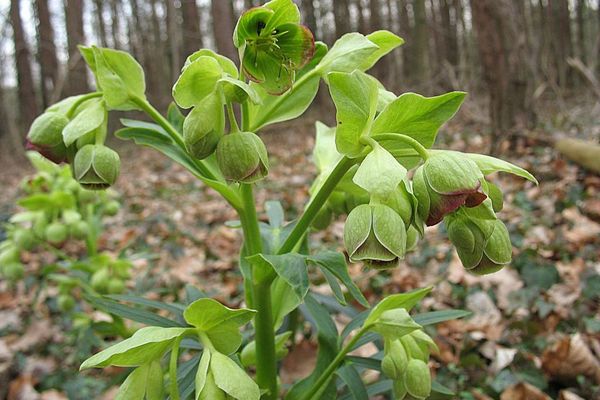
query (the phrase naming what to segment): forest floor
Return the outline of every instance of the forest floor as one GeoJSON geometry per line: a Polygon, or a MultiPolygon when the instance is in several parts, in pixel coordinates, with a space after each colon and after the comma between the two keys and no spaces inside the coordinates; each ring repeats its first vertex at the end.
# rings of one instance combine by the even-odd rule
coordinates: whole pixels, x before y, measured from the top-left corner
{"type": "MultiPolygon", "coordinates": [[[[378,272],[351,265],[351,274],[372,305],[384,295],[433,284],[433,294],[422,303],[421,310],[456,308],[473,311],[470,318],[439,324],[434,337],[441,351],[432,358],[438,380],[458,393],[456,399],[508,399],[515,400],[600,398],[600,176],[588,172],[560,157],[550,144],[556,137],[571,136],[597,141],[600,136],[600,106],[584,101],[560,112],[549,106],[535,129],[523,131],[514,144],[503,147],[502,157],[531,171],[540,182],[539,186],[502,173],[491,177],[505,192],[505,207],[500,215],[509,228],[514,248],[512,265],[491,276],[475,277],[464,271],[441,226],[428,228],[423,243],[394,270],[378,272]]],[[[135,259],[135,274],[128,288],[154,299],[174,300],[178,289],[189,283],[232,307],[242,304],[242,279],[236,268],[240,237],[239,231],[224,224],[237,216],[213,191],[201,185],[183,169],[153,151],[126,145],[119,149],[123,161],[121,178],[115,187],[124,205],[119,215],[110,219],[100,247],[114,254],[123,252],[135,259]]],[[[0,281],[0,386],[10,382],[8,400],[30,400],[113,398],[115,381],[97,379],[98,374],[77,373],[79,357],[70,353],[65,323],[20,283],[15,289],[0,281]]],[[[309,185],[316,172],[310,160],[314,139],[312,123],[309,116],[298,123],[283,125],[263,135],[273,163],[269,178],[259,185],[258,203],[276,199],[283,204],[289,220],[295,218],[307,200],[309,185]]],[[[461,114],[441,131],[437,143],[457,150],[485,152],[488,145],[486,122],[479,108],[468,104],[461,114]]],[[[9,215],[14,209],[13,200],[18,194],[18,182],[31,171],[26,165],[7,165],[0,161],[0,214],[9,215]]],[[[289,358],[294,363],[283,363],[283,384],[305,376],[315,361],[315,342],[301,337],[289,358]]],[[[341,249],[343,222],[340,218],[325,231],[311,235],[311,246],[341,249]]],[[[313,275],[316,291],[327,294],[331,291],[321,276],[313,275]]],[[[258,216],[265,217],[261,206],[258,216]]]]}

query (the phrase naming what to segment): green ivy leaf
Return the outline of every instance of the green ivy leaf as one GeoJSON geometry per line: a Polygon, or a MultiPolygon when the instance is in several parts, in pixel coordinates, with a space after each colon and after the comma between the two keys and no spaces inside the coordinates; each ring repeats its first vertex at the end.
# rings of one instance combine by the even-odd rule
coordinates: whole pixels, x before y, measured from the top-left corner
{"type": "Polygon", "coordinates": [[[102,90],[104,99],[107,105],[110,109],[124,111],[131,110],[135,110],[139,108],[135,103],[131,101],[132,97],[138,97],[145,100],[145,81],[144,72],[142,68],[132,56],[126,52],[122,51],[104,48],[92,47],[94,55],[96,74],[99,88],[102,90]]]}
{"type": "Polygon", "coordinates": [[[407,171],[388,151],[376,143],[372,150],[363,161],[354,176],[353,181],[359,186],[371,194],[371,196],[381,200],[385,200],[395,191],[402,180],[406,177],[407,171]]]}
{"type": "Polygon", "coordinates": [[[128,366],[139,366],[150,362],[160,357],[171,346],[175,339],[189,332],[189,328],[176,328],[146,327],[139,330],[132,336],[92,356],[82,363],[80,370],[98,367],[104,367],[110,365],[127,367],[128,366]]]}
{"type": "Polygon", "coordinates": [[[358,71],[350,73],[333,72],[328,75],[330,92],[337,111],[336,145],[339,152],[350,157],[355,157],[359,155],[364,146],[359,141],[359,137],[368,132],[376,112],[377,105],[378,89],[376,81],[365,73],[358,71]]]}

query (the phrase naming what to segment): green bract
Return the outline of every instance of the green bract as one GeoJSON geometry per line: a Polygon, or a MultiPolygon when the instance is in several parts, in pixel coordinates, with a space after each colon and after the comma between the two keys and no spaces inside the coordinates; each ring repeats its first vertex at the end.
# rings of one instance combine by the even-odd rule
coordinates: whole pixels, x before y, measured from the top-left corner
{"type": "Polygon", "coordinates": [[[188,114],[183,123],[183,132],[185,145],[189,153],[194,157],[200,159],[204,159],[214,152],[223,134],[225,126],[225,118],[223,106],[217,96],[207,96],[188,114]]]}
{"type": "Polygon", "coordinates": [[[69,119],[59,112],[50,112],[46,111],[34,120],[27,135],[27,144],[28,149],[36,150],[49,159],[57,163],[63,162],[66,158],[66,147],[63,141],[62,134],[63,130],[69,122],[69,119]]]}
{"type": "Polygon", "coordinates": [[[454,152],[436,152],[429,157],[422,166],[417,169],[414,178],[414,192],[419,202],[418,211],[420,218],[429,226],[435,225],[440,222],[444,216],[464,205],[468,207],[475,207],[482,203],[487,197],[481,190],[481,180],[483,176],[476,163],[460,153],[454,152]]]}
{"type": "Polygon", "coordinates": [[[247,11],[240,17],[234,32],[234,44],[239,50],[243,71],[248,78],[260,84],[271,94],[278,95],[287,91],[293,84],[295,77],[295,72],[304,66],[313,57],[315,45],[313,36],[309,29],[299,24],[300,18],[300,13],[297,6],[290,0],[273,0],[260,7],[256,7],[247,11]]]}
{"type": "Polygon", "coordinates": [[[252,183],[262,179],[267,176],[269,167],[268,157],[266,148],[263,142],[256,134],[249,132],[236,132],[224,136],[220,140],[217,146],[216,153],[217,161],[220,169],[226,179],[231,181],[248,183],[252,183]]]}
{"type": "Polygon", "coordinates": [[[102,145],[90,145],[83,146],[76,154],[73,166],[74,176],[84,188],[94,190],[106,189],[115,183],[119,174],[120,166],[120,160],[118,154],[111,149],[102,145]]]}
{"type": "Polygon", "coordinates": [[[244,371],[241,367],[228,357],[218,352],[205,349],[202,356],[196,377],[196,400],[202,400],[225,399],[250,400],[257,400],[261,397],[259,388],[256,384],[244,371]]]}
{"type": "Polygon", "coordinates": [[[360,205],[352,210],[348,216],[344,230],[344,243],[352,262],[362,261],[371,267],[379,269],[393,268],[397,265],[399,260],[403,258],[406,250],[406,229],[401,217],[390,208],[383,205],[360,205]]]}

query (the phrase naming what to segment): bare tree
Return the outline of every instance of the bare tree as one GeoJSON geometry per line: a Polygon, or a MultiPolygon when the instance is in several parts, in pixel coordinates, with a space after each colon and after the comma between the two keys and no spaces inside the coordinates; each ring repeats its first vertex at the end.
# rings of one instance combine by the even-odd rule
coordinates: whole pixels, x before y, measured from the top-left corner
{"type": "Polygon", "coordinates": [[[35,90],[34,88],[29,48],[24,34],[20,12],[20,0],[11,0],[10,12],[15,52],[15,57],[18,87],[19,121],[22,129],[30,125],[38,113],[38,108],[35,90]]]}
{"type": "Polygon", "coordinates": [[[233,5],[230,0],[211,0],[212,9],[213,29],[216,46],[219,52],[233,60],[238,58],[237,53],[232,41],[232,37],[234,28],[233,5]]]}
{"type": "Polygon", "coordinates": [[[181,44],[182,40],[181,35],[181,30],[179,29],[177,9],[176,9],[174,0],[165,0],[167,16],[167,28],[169,45],[167,51],[171,62],[170,65],[170,76],[172,81],[175,82],[179,74],[182,65],[181,52],[181,44]]]}
{"type": "Polygon", "coordinates": [[[113,44],[112,44],[115,49],[121,49],[121,41],[119,37],[120,33],[120,0],[110,0],[111,16],[112,20],[111,27],[111,32],[113,44]]]}
{"type": "Polygon", "coordinates": [[[40,83],[43,105],[46,108],[49,104],[51,95],[57,83],[58,77],[58,67],[57,52],[54,39],[54,30],[50,18],[50,14],[47,0],[35,0],[36,15],[38,20],[37,29],[37,38],[38,44],[37,57],[40,68],[40,74],[41,76],[40,83]]]}
{"type": "Polygon", "coordinates": [[[485,80],[490,98],[490,116],[492,124],[492,152],[496,152],[501,136],[508,133],[518,123],[518,115],[526,105],[526,67],[523,63],[526,56],[524,52],[523,41],[519,36],[519,28],[514,3],[510,0],[499,0],[492,2],[471,0],[471,6],[475,30],[477,34],[477,42],[485,80]]]}
{"type": "Polygon", "coordinates": [[[413,0],[414,24],[413,37],[413,44],[411,47],[411,63],[414,68],[411,72],[417,82],[421,84],[427,81],[428,77],[429,60],[428,59],[429,39],[426,13],[425,0],[413,0]]]}
{"type": "Polygon", "coordinates": [[[85,37],[83,25],[83,0],[64,0],[66,21],[67,39],[69,57],[68,66],[68,74],[65,86],[65,95],[71,95],[80,94],[89,91],[89,87],[87,77],[87,71],[85,63],[80,54],[77,46],[80,44],[85,44],[85,37]]]}
{"type": "Polygon", "coordinates": [[[196,0],[181,0],[181,9],[183,20],[183,55],[186,57],[202,47],[202,37],[200,29],[200,16],[196,0]]]}
{"type": "Polygon", "coordinates": [[[308,27],[315,36],[317,35],[317,26],[314,2],[313,0],[302,0],[301,5],[301,12],[302,10],[304,24],[308,27]]]}
{"type": "Polygon", "coordinates": [[[96,26],[101,45],[104,47],[108,47],[107,38],[107,32],[106,25],[104,19],[104,6],[103,8],[104,0],[94,0],[95,11],[96,21],[96,26]]]}
{"type": "Polygon", "coordinates": [[[350,22],[349,5],[347,0],[338,0],[333,2],[334,8],[334,14],[335,28],[336,38],[340,37],[351,30],[350,26],[350,22]]]}

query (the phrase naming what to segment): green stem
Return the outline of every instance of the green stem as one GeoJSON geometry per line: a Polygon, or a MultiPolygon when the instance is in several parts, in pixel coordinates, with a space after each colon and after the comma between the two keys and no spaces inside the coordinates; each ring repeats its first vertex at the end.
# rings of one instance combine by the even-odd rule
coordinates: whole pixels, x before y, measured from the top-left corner
{"type": "MultiPolygon", "coordinates": [[[[161,126],[178,146],[185,151],[186,147],[180,134],[148,101],[138,96],[134,96],[130,100],[140,107],[140,109],[150,116],[157,124],[161,126]]],[[[195,164],[204,177],[213,180],[219,180],[208,167],[203,162],[194,159],[195,164]]]]}
{"type": "Polygon", "coordinates": [[[81,96],[81,97],[74,102],[68,110],[66,114],[66,118],[71,119],[79,106],[86,101],[93,98],[102,97],[102,92],[93,92],[81,96]]]}
{"type": "Polygon", "coordinates": [[[240,129],[234,112],[233,107],[231,103],[227,103],[226,107],[230,124],[230,129],[231,133],[235,133],[240,132],[240,129]]]}
{"type": "MultiPolygon", "coordinates": [[[[262,273],[263,279],[257,279],[260,271],[256,271],[253,266],[252,274],[253,278],[253,306],[258,311],[254,319],[257,363],[256,380],[261,389],[266,391],[263,400],[274,400],[278,397],[277,370],[277,363],[275,351],[275,335],[273,325],[273,319],[271,293],[271,281],[263,278],[267,275],[262,273]]],[[[244,235],[247,251],[249,256],[262,253],[262,244],[255,205],[252,184],[242,184],[240,189],[245,212],[240,217],[243,224],[244,235]]]]}
{"type": "Polygon", "coordinates": [[[427,160],[429,156],[428,150],[419,142],[413,138],[407,135],[395,133],[374,134],[371,138],[377,141],[386,141],[384,140],[395,141],[400,140],[411,146],[419,155],[423,160],[427,160]]]}
{"type": "Polygon", "coordinates": [[[179,389],[177,379],[177,368],[179,353],[179,349],[183,336],[179,336],[175,341],[171,352],[169,368],[170,394],[171,400],[180,400],[179,389]]]}
{"type": "Polygon", "coordinates": [[[99,229],[98,222],[94,214],[94,204],[88,204],[86,208],[86,221],[88,225],[88,234],[86,238],[86,244],[88,256],[89,257],[95,256],[97,253],[97,237],[99,229]]]}
{"type": "Polygon", "coordinates": [[[324,372],[320,376],[316,383],[312,385],[310,391],[299,400],[312,400],[316,394],[318,394],[320,390],[329,380],[337,368],[343,361],[345,357],[353,348],[358,341],[367,330],[364,326],[357,333],[340,351],[324,372]]]}
{"type": "Polygon", "coordinates": [[[302,238],[312,222],[339,182],[356,161],[347,157],[343,157],[337,164],[310,203],[290,234],[277,252],[277,254],[285,254],[291,252],[297,244],[302,238]]]}

